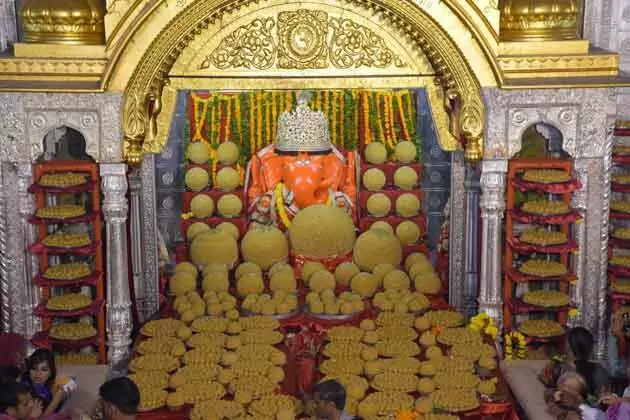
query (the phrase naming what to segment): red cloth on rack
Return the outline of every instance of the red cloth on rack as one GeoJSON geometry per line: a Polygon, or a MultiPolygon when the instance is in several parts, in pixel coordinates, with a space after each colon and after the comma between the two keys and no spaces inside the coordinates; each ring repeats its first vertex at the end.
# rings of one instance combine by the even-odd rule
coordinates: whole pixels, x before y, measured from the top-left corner
{"type": "Polygon", "coordinates": [[[13,333],[4,333],[0,335],[0,349],[3,349],[0,353],[0,366],[4,367],[9,366],[13,366],[21,364],[24,360],[26,356],[26,340],[21,335],[13,333]]]}

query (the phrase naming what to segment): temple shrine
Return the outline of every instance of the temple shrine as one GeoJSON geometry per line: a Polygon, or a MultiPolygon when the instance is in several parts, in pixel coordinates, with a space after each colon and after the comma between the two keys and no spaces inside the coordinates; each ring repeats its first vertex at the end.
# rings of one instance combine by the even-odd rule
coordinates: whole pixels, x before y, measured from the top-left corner
{"type": "Polygon", "coordinates": [[[129,376],[141,389],[140,417],[149,420],[292,419],[315,418],[307,399],[316,383],[333,377],[347,389],[346,412],[358,418],[426,420],[473,419],[555,419],[545,409],[539,374],[554,356],[566,353],[567,332],[584,326],[594,337],[593,359],[605,366],[624,351],[609,337],[613,318],[630,310],[630,74],[630,2],[607,0],[382,0],[297,2],[289,0],[0,0],[0,331],[21,334],[30,347],[53,350],[58,367],[83,383],[85,392],[70,397],[70,405],[94,404],[98,386],[106,377],[129,376]]]}

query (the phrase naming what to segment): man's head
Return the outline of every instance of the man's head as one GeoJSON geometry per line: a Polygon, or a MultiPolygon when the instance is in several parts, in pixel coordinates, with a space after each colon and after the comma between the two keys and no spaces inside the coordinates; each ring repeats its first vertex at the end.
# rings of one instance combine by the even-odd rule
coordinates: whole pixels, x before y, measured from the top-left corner
{"type": "Polygon", "coordinates": [[[568,406],[576,406],[583,402],[587,398],[588,392],[588,387],[583,377],[577,373],[573,372],[568,372],[561,376],[558,382],[557,389],[555,397],[556,401],[568,406]]]}
{"type": "Polygon", "coordinates": [[[128,378],[123,377],[109,380],[101,386],[99,390],[99,395],[102,402],[103,415],[105,420],[116,420],[126,418],[135,417],[140,401],[140,395],[138,387],[128,378]]]}
{"type": "Polygon", "coordinates": [[[19,420],[25,420],[30,418],[34,407],[34,402],[29,390],[25,385],[15,382],[5,382],[0,387],[0,413],[5,414],[14,419],[19,420]]]}
{"type": "Polygon", "coordinates": [[[313,399],[315,403],[316,413],[318,416],[326,419],[330,419],[335,418],[335,415],[344,410],[346,399],[346,392],[344,386],[335,380],[327,380],[316,385],[313,389],[313,399]]]}

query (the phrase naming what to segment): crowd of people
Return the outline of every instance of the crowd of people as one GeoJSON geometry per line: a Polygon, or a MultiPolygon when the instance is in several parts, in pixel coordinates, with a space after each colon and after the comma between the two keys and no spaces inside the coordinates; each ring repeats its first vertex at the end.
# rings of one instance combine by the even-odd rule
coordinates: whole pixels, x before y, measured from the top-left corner
{"type": "MultiPolygon", "coordinates": [[[[64,403],[78,385],[74,379],[57,375],[54,355],[49,349],[38,349],[26,358],[26,348],[24,340],[19,335],[5,334],[0,336],[0,382],[0,420],[131,420],[135,418],[140,401],[139,389],[130,379],[123,377],[110,380],[101,385],[99,389],[99,400],[95,407],[87,410],[76,410],[67,411],[63,409],[64,403]]],[[[346,389],[336,380],[327,380],[316,385],[311,394],[312,403],[318,418],[329,420],[351,420],[355,418],[344,411],[346,400],[346,389]]]]}
{"type": "MultiPolygon", "coordinates": [[[[78,385],[73,378],[57,376],[54,354],[49,349],[37,349],[27,357],[24,340],[19,336],[11,334],[0,335],[0,420],[95,420],[130,420],[135,417],[140,401],[139,391],[136,385],[126,377],[116,378],[104,383],[99,390],[99,403],[89,411],[73,410],[69,412],[63,410],[64,403],[78,385]]],[[[570,330],[567,336],[567,348],[564,356],[554,358],[541,373],[540,378],[547,388],[545,399],[548,412],[558,420],[630,420],[630,385],[618,394],[614,392],[611,376],[604,366],[591,360],[594,343],[593,335],[585,328],[577,327],[570,330]]],[[[318,419],[349,420],[356,418],[344,411],[346,396],[345,388],[335,380],[327,380],[316,385],[310,395],[318,419]]],[[[613,318],[611,333],[619,343],[625,343],[625,332],[619,315],[613,318]]],[[[626,363],[628,377],[626,383],[630,383],[630,364],[626,363]]],[[[625,346],[621,345],[619,354],[626,355],[625,346]]],[[[617,360],[608,366],[623,364],[617,360]]]]}
{"type": "MultiPolygon", "coordinates": [[[[607,368],[600,364],[591,360],[594,343],[593,335],[585,328],[577,327],[570,330],[567,336],[567,349],[564,357],[555,357],[541,374],[541,379],[547,387],[545,398],[548,412],[558,420],[630,420],[630,386],[626,387],[620,395],[615,393],[612,377],[607,368]]],[[[614,347],[615,355],[625,357],[625,346],[620,344],[618,353],[617,343],[626,343],[625,335],[622,318],[622,314],[614,314],[612,320],[610,345],[614,347]]],[[[619,366],[624,364],[617,357],[608,364],[614,370],[619,371],[619,366]]],[[[630,383],[630,364],[624,363],[627,368],[625,384],[630,383]]]]}

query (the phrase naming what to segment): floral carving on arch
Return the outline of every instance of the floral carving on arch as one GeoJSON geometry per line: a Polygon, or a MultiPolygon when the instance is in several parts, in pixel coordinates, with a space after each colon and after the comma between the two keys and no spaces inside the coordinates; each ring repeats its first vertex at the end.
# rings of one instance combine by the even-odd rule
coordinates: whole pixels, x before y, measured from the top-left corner
{"type": "Polygon", "coordinates": [[[508,158],[512,157],[521,150],[523,133],[531,126],[540,123],[548,124],[558,129],[562,134],[563,140],[562,147],[570,156],[575,156],[576,150],[575,150],[577,131],[577,117],[579,110],[579,106],[552,106],[543,108],[534,105],[526,107],[510,108],[508,111],[508,119],[509,123],[507,135],[508,143],[508,158]]]}

